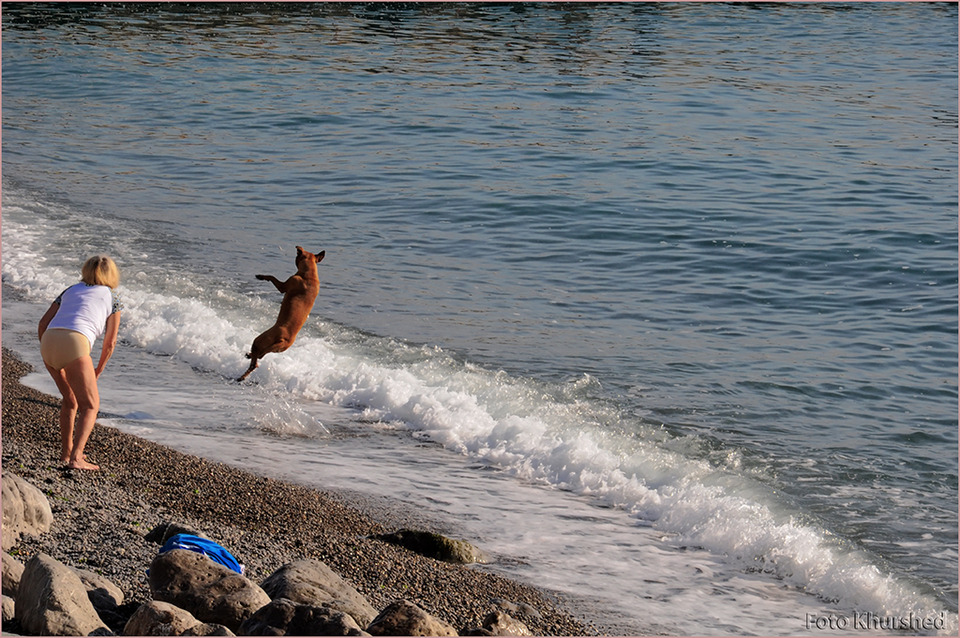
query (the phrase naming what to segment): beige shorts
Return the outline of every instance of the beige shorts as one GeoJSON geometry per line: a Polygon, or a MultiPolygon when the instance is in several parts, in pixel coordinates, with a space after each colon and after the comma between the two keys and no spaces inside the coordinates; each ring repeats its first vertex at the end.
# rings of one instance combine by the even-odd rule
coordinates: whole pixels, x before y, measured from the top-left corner
{"type": "Polygon", "coordinates": [[[80,333],[72,330],[55,328],[46,330],[41,339],[41,355],[45,364],[56,370],[60,370],[70,363],[79,358],[89,356],[91,351],[91,347],[87,337],[80,333]]]}

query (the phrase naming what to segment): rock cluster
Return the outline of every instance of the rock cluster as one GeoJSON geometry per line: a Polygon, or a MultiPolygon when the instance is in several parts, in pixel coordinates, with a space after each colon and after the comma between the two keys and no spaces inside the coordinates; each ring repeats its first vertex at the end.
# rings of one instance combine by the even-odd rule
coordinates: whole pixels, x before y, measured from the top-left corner
{"type": "MultiPolygon", "coordinates": [[[[122,635],[153,636],[459,636],[457,629],[408,600],[396,600],[378,612],[360,592],[323,562],[315,559],[301,559],[285,564],[259,584],[200,553],[180,548],[157,554],[149,566],[148,579],[152,600],[138,606],[123,625],[122,635]]],[[[25,565],[4,550],[3,567],[4,622],[15,621],[22,634],[54,636],[115,635],[102,615],[115,620],[125,598],[119,587],[90,570],[71,567],[43,553],[33,556],[25,565]]],[[[19,496],[3,500],[4,539],[8,533],[7,521],[18,540],[22,534],[36,535],[48,531],[53,521],[45,494],[14,474],[3,473],[3,492],[19,496]]],[[[463,628],[463,635],[532,635],[527,627],[501,609],[490,612],[482,627],[463,628]]],[[[162,542],[173,533],[193,531],[183,525],[166,523],[148,533],[143,539],[162,542]]],[[[444,538],[431,535],[431,542],[444,545],[444,538]]],[[[447,544],[460,547],[462,540],[447,544]]]]}
{"type": "MultiPolygon", "coordinates": [[[[540,636],[612,635],[572,615],[571,608],[592,616],[592,602],[506,578],[480,563],[458,564],[386,539],[393,529],[455,531],[456,527],[406,503],[308,487],[183,453],[98,423],[86,451],[102,469],[98,472],[66,471],[58,461],[59,398],[40,393],[17,382],[31,368],[4,347],[2,351],[2,466],[4,476],[20,476],[24,484],[5,484],[3,538],[9,550],[3,561],[3,634],[25,632],[15,618],[17,591],[27,563],[43,554],[77,573],[100,620],[113,633],[149,634],[146,629],[125,627],[131,620],[168,626],[152,630],[167,635],[202,635],[232,630],[154,595],[147,572],[167,539],[180,532],[208,538],[227,548],[244,567],[244,576],[264,591],[271,601],[243,621],[259,623],[260,629],[239,627],[239,631],[277,633],[279,627],[299,623],[311,629],[295,630],[315,635],[321,623],[338,622],[335,609],[353,619],[367,633],[377,616],[402,599],[464,633],[493,636],[504,631],[494,626],[493,611],[502,610],[540,636]],[[304,577],[303,560],[326,565],[319,576],[304,577]],[[9,508],[19,498],[10,491],[28,495],[22,513],[9,508]],[[353,598],[339,582],[359,593],[353,598]],[[314,579],[328,583],[319,588],[314,579]]],[[[523,557],[493,557],[490,563],[519,559],[523,557]]],[[[220,586],[235,585],[233,579],[224,579],[220,586]]],[[[180,576],[177,588],[190,579],[180,576]]]]}

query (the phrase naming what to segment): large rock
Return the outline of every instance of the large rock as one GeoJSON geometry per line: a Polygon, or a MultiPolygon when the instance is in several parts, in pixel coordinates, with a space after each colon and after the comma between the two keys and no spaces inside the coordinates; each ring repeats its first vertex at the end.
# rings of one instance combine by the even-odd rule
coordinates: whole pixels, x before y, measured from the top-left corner
{"type": "Polygon", "coordinates": [[[89,570],[74,568],[74,570],[87,590],[88,597],[96,609],[112,609],[121,605],[124,600],[124,595],[118,586],[99,574],[89,570]]]}
{"type": "Polygon", "coordinates": [[[474,563],[485,563],[489,560],[482,552],[467,541],[452,539],[436,533],[416,530],[404,529],[396,532],[374,536],[374,538],[398,545],[422,555],[446,562],[463,564],[474,563]]]}
{"type": "Polygon", "coordinates": [[[367,629],[370,634],[376,636],[458,636],[456,630],[449,624],[431,615],[410,601],[400,600],[390,604],[378,615],[367,629]]]}
{"type": "Polygon", "coordinates": [[[152,601],[138,608],[126,623],[123,632],[124,636],[234,636],[235,634],[226,627],[220,624],[202,623],[187,611],[165,602],[152,601]]]}
{"type": "Polygon", "coordinates": [[[39,554],[31,559],[25,566],[15,606],[15,615],[25,633],[35,635],[58,636],[87,636],[94,632],[101,634],[110,632],[96,612],[88,597],[86,588],[78,575],[69,567],[44,554],[39,554]]]}
{"type": "Polygon", "coordinates": [[[258,585],[241,575],[199,553],[185,550],[172,550],[156,556],[150,567],[149,582],[153,598],[159,601],[167,602],[188,611],[202,622],[221,624],[236,632],[241,624],[257,610],[270,602],[270,598],[258,585]]]}
{"type": "Polygon", "coordinates": [[[2,623],[7,624],[15,618],[15,600],[9,596],[3,595],[2,598],[2,623]]]}
{"type": "Polygon", "coordinates": [[[18,543],[22,534],[36,535],[48,531],[52,523],[53,518],[49,502],[41,491],[18,476],[10,473],[4,473],[2,477],[2,549],[6,552],[18,543]]]}
{"type": "Polygon", "coordinates": [[[125,612],[120,608],[125,596],[118,586],[101,575],[89,570],[72,568],[78,576],[86,589],[88,597],[101,620],[110,627],[121,627],[130,611],[125,612]]]}
{"type": "Polygon", "coordinates": [[[244,636],[370,636],[362,631],[352,616],[344,612],[324,606],[317,606],[297,603],[288,599],[280,598],[263,607],[243,623],[239,633],[244,636]]]}
{"type": "Polygon", "coordinates": [[[515,619],[525,620],[528,624],[529,622],[540,623],[542,620],[542,614],[535,608],[529,604],[522,602],[518,603],[501,598],[494,598],[490,600],[498,609],[505,612],[515,619]]]}
{"type": "Polygon", "coordinates": [[[272,600],[284,598],[297,603],[315,606],[323,605],[350,614],[360,627],[368,626],[377,615],[377,610],[351,585],[321,561],[310,559],[303,559],[283,566],[260,584],[272,600]]]}
{"type": "Polygon", "coordinates": [[[7,552],[3,552],[2,557],[2,594],[14,598],[16,598],[24,568],[22,563],[7,552]]]}
{"type": "Polygon", "coordinates": [[[462,634],[466,636],[532,636],[533,634],[524,623],[512,617],[502,610],[495,610],[487,615],[484,620],[481,628],[467,630],[462,634]]]}

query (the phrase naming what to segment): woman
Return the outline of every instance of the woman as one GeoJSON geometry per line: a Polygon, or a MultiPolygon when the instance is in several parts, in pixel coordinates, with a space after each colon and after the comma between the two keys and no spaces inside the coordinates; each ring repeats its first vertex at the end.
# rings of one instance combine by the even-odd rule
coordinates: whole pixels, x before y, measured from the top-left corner
{"type": "Polygon", "coordinates": [[[87,260],[82,267],[81,282],[65,290],[51,305],[39,322],[38,332],[43,360],[63,397],[60,414],[61,460],[69,469],[98,470],[98,466],[87,461],[84,455],[84,448],[93,429],[99,408],[97,380],[111,356],[116,345],[122,305],[115,290],[119,283],[119,271],[113,260],[105,256],[94,256],[87,260]],[[102,333],[104,337],[98,365],[94,368],[91,356],[93,344],[102,333]],[[75,429],[74,422],[79,408],[79,420],[75,429]]]}

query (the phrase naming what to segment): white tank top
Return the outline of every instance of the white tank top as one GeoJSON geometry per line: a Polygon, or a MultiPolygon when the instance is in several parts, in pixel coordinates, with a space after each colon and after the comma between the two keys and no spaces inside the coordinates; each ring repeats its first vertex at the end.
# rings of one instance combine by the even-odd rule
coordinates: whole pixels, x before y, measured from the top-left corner
{"type": "Polygon", "coordinates": [[[56,328],[73,330],[84,335],[92,347],[95,341],[104,331],[107,318],[122,308],[119,299],[108,286],[98,285],[91,286],[81,282],[65,290],[56,300],[61,305],[55,316],[48,326],[48,329],[56,328]]]}

